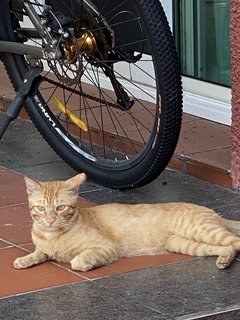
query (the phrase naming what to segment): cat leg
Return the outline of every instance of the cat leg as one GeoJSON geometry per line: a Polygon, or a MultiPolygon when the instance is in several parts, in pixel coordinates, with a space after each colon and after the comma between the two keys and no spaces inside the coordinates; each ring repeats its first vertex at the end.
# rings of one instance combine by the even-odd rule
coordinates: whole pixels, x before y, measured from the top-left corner
{"type": "Polygon", "coordinates": [[[228,267],[234,259],[237,253],[235,249],[232,245],[220,246],[212,245],[204,243],[200,243],[183,237],[178,235],[170,236],[166,242],[165,247],[167,251],[179,253],[186,254],[194,256],[218,256],[216,263],[216,265],[219,269],[223,269],[228,267]]]}
{"type": "Polygon", "coordinates": [[[22,269],[26,268],[39,264],[48,260],[48,256],[44,253],[38,250],[35,250],[34,252],[25,256],[17,258],[14,262],[14,267],[17,269],[22,269]]]}
{"type": "Polygon", "coordinates": [[[198,229],[191,237],[193,237],[196,242],[201,242],[206,243],[212,245],[221,246],[225,246],[232,245],[238,252],[240,249],[240,237],[232,233],[225,228],[219,226],[213,225],[211,228],[211,226],[199,228],[198,229]]]}
{"type": "Polygon", "coordinates": [[[103,266],[111,263],[117,259],[117,257],[116,252],[114,248],[110,247],[102,246],[104,247],[95,247],[89,248],[84,251],[71,260],[71,266],[73,270],[83,271],[87,271],[97,267],[103,266]]]}

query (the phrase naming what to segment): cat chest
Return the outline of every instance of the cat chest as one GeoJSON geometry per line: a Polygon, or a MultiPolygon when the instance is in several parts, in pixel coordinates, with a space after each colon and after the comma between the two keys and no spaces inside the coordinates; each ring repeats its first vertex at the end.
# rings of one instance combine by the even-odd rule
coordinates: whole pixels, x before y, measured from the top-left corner
{"type": "Polygon", "coordinates": [[[51,260],[55,260],[61,262],[69,262],[75,257],[77,253],[80,253],[83,249],[79,244],[73,243],[67,239],[55,240],[57,239],[44,239],[46,240],[34,241],[36,248],[48,255],[49,259],[51,260]]]}

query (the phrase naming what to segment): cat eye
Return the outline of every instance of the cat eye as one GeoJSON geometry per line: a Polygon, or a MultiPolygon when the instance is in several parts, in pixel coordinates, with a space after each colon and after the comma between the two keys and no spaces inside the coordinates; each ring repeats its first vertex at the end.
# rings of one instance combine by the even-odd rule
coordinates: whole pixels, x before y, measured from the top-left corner
{"type": "Polygon", "coordinates": [[[64,205],[60,205],[56,207],[57,212],[58,211],[61,211],[65,210],[66,206],[64,205]]]}
{"type": "Polygon", "coordinates": [[[39,205],[36,207],[39,212],[44,212],[45,211],[45,207],[40,205],[39,205]]]}

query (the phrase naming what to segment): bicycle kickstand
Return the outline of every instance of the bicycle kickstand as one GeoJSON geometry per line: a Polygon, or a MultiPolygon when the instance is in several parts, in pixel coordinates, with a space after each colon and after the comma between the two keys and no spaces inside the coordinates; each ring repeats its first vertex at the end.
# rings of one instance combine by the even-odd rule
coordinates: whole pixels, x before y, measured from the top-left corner
{"type": "Polygon", "coordinates": [[[36,81],[35,80],[39,77],[41,72],[42,72],[42,67],[31,67],[26,73],[23,81],[18,90],[14,99],[11,103],[8,109],[5,114],[5,118],[3,122],[2,126],[0,126],[0,140],[5,132],[11,121],[12,121],[17,118],[21,109],[23,106],[25,101],[32,90],[34,89],[36,81]]]}

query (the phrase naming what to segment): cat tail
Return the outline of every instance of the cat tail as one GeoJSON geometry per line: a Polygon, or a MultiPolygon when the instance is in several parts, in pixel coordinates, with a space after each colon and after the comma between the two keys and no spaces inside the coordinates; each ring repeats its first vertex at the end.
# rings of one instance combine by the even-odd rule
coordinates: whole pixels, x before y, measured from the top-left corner
{"type": "Polygon", "coordinates": [[[222,218],[224,224],[230,232],[234,234],[235,235],[236,235],[240,236],[240,221],[230,220],[222,218]]]}

